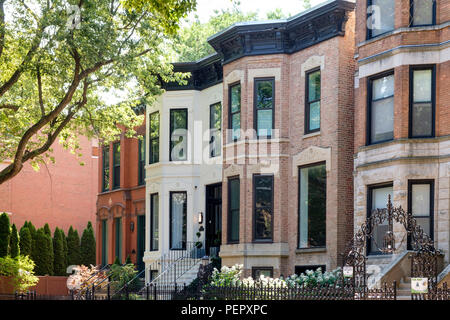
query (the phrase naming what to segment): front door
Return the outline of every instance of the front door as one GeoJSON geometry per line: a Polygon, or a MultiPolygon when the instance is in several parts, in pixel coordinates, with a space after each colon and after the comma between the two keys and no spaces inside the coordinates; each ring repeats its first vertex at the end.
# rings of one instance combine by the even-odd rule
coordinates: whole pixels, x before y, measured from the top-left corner
{"type": "Polygon", "coordinates": [[[143,270],[144,270],[145,265],[143,261],[145,246],[145,215],[139,215],[137,218],[137,267],[139,272],[143,270]]]}
{"type": "Polygon", "coordinates": [[[218,256],[219,250],[221,243],[222,219],[222,183],[206,186],[206,198],[205,235],[205,246],[206,254],[210,256],[218,256]]]}

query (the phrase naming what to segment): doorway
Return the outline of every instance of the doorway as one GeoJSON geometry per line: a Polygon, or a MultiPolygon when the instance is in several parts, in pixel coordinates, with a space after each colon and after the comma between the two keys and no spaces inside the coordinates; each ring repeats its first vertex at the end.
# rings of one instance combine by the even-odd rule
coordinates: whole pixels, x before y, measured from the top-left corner
{"type": "Polygon", "coordinates": [[[143,260],[145,248],[145,215],[139,215],[137,218],[137,268],[140,273],[145,267],[143,260]]]}
{"type": "Polygon", "coordinates": [[[206,186],[206,198],[205,235],[205,245],[206,255],[211,256],[218,256],[221,243],[222,231],[222,183],[215,184],[206,186]]]}

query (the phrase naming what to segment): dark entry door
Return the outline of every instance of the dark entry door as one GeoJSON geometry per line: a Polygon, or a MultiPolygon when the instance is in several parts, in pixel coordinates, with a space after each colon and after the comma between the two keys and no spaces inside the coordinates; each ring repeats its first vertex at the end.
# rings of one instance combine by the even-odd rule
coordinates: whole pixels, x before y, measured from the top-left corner
{"type": "Polygon", "coordinates": [[[218,255],[219,250],[221,243],[222,219],[222,183],[206,186],[206,200],[205,233],[205,246],[206,254],[211,256],[218,255]]]}
{"type": "Polygon", "coordinates": [[[145,269],[145,265],[143,261],[143,260],[145,248],[145,215],[139,215],[137,219],[137,267],[139,272],[145,269]]]}

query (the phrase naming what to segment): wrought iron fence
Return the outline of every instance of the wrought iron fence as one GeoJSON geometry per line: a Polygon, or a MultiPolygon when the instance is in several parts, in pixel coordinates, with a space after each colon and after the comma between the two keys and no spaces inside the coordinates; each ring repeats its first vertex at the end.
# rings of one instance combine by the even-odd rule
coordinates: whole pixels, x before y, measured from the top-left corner
{"type": "Polygon", "coordinates": [[[443,286],[430,291],[429,293],[412,293],[411,296],[412,300],[450,300],[450,290],[448,287],[447,283],[443,283],[443,286]]]}

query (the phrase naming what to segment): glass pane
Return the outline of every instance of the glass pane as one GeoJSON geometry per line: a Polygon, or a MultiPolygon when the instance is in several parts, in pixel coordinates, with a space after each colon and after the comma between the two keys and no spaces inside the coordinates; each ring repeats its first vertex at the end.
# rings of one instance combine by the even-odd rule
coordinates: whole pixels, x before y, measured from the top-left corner
{"type": "Polygon", "coordinates": [[[269,110],[257,110],[257,120],[258,136],[271,136],[272,130],[273,120],[272,118],[273,114],[272,109],[267,109],[269,110]]]}
{"type": "Polygon", "coordinates": [[[218,103],[213,105],[210,107],[210,129],[215,129],[220,130],[221,128],[221,109],[222,111],[221,105],[222,104],[218,103]]]}
{"type": "Polygon", "coordinates": [[[309,130],[313,130],[320,129],[320,101],[318,101],[313,103],[312,103],[308,106],[310,107],[309,114],[309,130]]]}
{"type": "Polygon", "coordinates": [[[183,109],[184,110],[171,110],[171,155],[170,159],[173,161],[181,161],[187,159],[187,110],[183,109]]]}
{"type": "MultiPolygon", "coordinates": [[[[372,205],[371,210],[376,209],[381,209],[386,208],[388,200],[388,195],[391,195],[391,202],[393,198],[393,187],[387,187],[372,189],[372,205]]],[[[370,253],[379,253],[383,245],[383,239],[385,235],[388,230],[388,222],[386,219],[384,222],[374,227],[373,236],[371,240],[371,249],[370,253]]]]}
{"type": "Polygon", "coordinates": [[[231,92],[231,111],[232,113],[241,111],[240,110],[241,104],[241,88],[240,84],[236,85],[235,85],[230,88],[231,92]]]}
{"type": "Polygon", "coordinates": [[[429,25],[433,24],[433,0],[414,0],[413,9],[414,7],[413,14],[413,25],[429,25]]]}
{"type": "Polygon", "coordinates": [[[150,160],[149,160],[151,164],[159,162],[159,139],[154,139],[156,140],[151,140],[150,145],[150,160]]]}
{"type": "Polygon", "coordinates": [[[273,274],[272,270],[266,269],[255,269],[254,272],[254,278],[255,280],[260,279],[261,275],[262,275],[267,278],[268,276],[269,278],[273,276],[273,274]]]}
{"type": "Polygon", "coordinates": [[[221,154],[221,103],[214,104],[210,108],[210,156],[213,157],[217,156],[221,154]]]}
{"type": "Polygon", "coordinates": [[[411,208],[413,216],[430,216],[430,188],[431,188],[430,184],[413,184],[411,194],[412,199],[411,200],[412,208],[411,208]]]}
{"type": "Polygon", "coordinates": [[[156,194],[151,196],[151,237],[152,235],[151,244],[151,250],[156,251],[159,249],[159,195],[156,194]]]}
{"type": "Polygon", "coordinates": [[[114,152],[113,157],[114,165],[120,165],[120,151],[121,149],[120,144],[116,143],[118,144],[114,144],[114,149],[113,147],[114,152]]]}
{"type": "Polygon", "coordinates": [[[256,208],[270,206],[272,206],[272,185],[273,177],[269,176],[258,176],[254,178],[255,184],[255,204],[256,208]]]}
{"type": "Polygon", "coordinates": [[[230,185],[229,188],[230,195],[229,196],[230,201],[229,208],[229,216],[230,214],[229,223],[229,241],[239,241],[239,225],[240,221],[239,220],[240,213],[239,209],[240,205],[240,184],[239,179],[233,179],[228,181],[230,185]]]}
{"type": "Polygon", "coordinates": [[[240,132],[241,118],[240,113],[236,114],[233,114],[232,117],[232,139],[239,139],[240,137],[240,132]]]}
{"type": "Polygon", "coordinates": [[[372,19],[371,29],[372,31],[372,36],[376,36],[392,30],[394,29],[395,9],[395,0],[372,0],[372,6],[375,8],[371,15],[372,19]]]}
{"type": "Polygon", "coordinates": [[[318,247],[324,247],[326,244],[326,165],[318,165],[318,166],[303,168],[300,171],[300,191],[299,208],[300,212],[299,225],[299,248],[318,247]]]}
{"type": "Polygon", "coordinates": [[[428,136],[432,135],[432,103],[417,103],[413,105],[412,124],[412,135],[416,137],[428,136]]]}
{"type": "Polygon", "coordinates": [[[372,100],[376,100],[384,98],[393,96],[394,94],[394,75],[390,75],[372,81],[372,100]]]}
{"type": "Polygon", "coordinates": [[[310,73],[308,77],[308,89],[309,87],[308,94],[308,98],[309,102],[312,101],[319,100],[321,96],[321,94],[320,71],[315,71],[317,72],[310,73]]]}
{"type": "Polygon", "coordinates": [[[256,108],[259,109],[271,109],[273,105],[273,82],[271,81],[256,81],[257,90],[256,103],[256,108]]]}
{"type": "Polygon", "coordinates": [[[376,142],[388,140],[393,139],[394,117],[394,98],[392,97],[372,102],[371,119],[371,142],[376,142]]]}
{"type": "Polygon", "coordinates": [[[159,112],[157,112],[150,115],[150,134],[151,138],[154,138],[159,136],[159,112]]]}
{"type": "Polygon", "coordinates": [[[430,221],[431,221],[429,217],[422,217],[424,218],[415,217],[417,224],[421,227],[425,234],[426,234],[431,237],[431,226],[430,221]]]}
{"type": "Polygon", "coordinates": [[[235,209],[239,209],[240,203],[240,183],[238,179],[232,179],[234,180],[230,180],[230,209],[234,210],[235,209]]]}
{"type": "Polygon", "coordinates": [[[185,247],[187,226],[186,225],[187,219],[186,215],[187,211],[187,197],[186,193],[172,193],[171,196],[171,249],[181,249],[185,247]]]}
{"type": "Polygon", "coordinates": [[[414,70],[413,75],[413,92],[414,102],[431,102],[432,98],[432,70],[414,70]]]}

